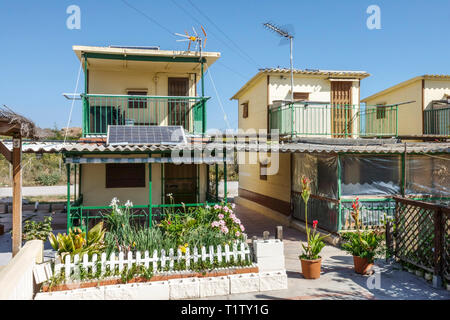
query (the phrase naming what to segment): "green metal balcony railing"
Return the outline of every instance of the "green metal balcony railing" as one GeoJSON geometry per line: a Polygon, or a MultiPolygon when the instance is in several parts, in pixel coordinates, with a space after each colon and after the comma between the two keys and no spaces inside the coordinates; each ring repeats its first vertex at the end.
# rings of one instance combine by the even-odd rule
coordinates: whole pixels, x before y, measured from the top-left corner
{"type": "Polygon", "coordinates": [[[87,94],[82,96],[83,106],[83,136],[103,135],[107,134],[108,125],[159,125],[163,126],[172,125],[181,125],[190,133],[204,133],[206,129],[206,102],[210,97],[167,96],[151,96],[87,94]]]}
{"type": "Polygon", "coordinates": [[[294,102],[296,103],[286,104],[269,110],[269,123],[270,129],[278,129],[280,135],[297,136],[324,136],[338,138],[361,137],[398,136],[398,106],[394,105],[390,106],[365,106],[361,107],[358,105],[336,105],[302,102],[294,102]]]}
{"type": "Polygon", "coordinates": [[[450,106],[445,108],[426,110],[424,112],[424,134],[439,135],[450,135],[450,106]]]}

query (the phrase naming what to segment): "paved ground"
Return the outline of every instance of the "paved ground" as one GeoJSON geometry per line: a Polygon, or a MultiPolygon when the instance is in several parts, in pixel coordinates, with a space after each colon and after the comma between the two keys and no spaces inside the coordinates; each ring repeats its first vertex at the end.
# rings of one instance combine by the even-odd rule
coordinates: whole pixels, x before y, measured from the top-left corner
{"type": "MultiPolygon", "coordinates": [[[[296,229],[284,227],[285,260],[288,277],[288,290],[271,291],[260,293],[237,294],[211,298],[228,300],[237,299],[292,299],[296,300],[317,299],[413,299],[450,299],[450,291],[433,288],[429,282],[405,271],[401,271],[397,264],[386,264],[383,260],[376,263],[380,271],[380,288],[369,289],[367,285],[368,276],[362,276],[355,273],[353,269],[353,262],[352,257],[336,247],[328,245],[322,251],[323,260],[321,278],[316,280],[305,280],[301,273],[301,265],[298,257],[301,250],[300,241],[305,241],[305,235],[296,229]]],[[[236,206],[237,214],[244,224],[249,238],[255,235],[262,238],[262,231],[269,231],[273,237],[275,228],[279,223],[258,213],[240,206],[236,206]]],[[[6,264],[11,258],[11,236],[8,232],[0,237],[0,266],[6,264]]],[[[65,213],[55,213],[53,223],[54,233],[65,232],[65,213]]],[[[53,256],[48,240],[45,246],[45,255],[47,259],[53,256]]],[[[41,219],[44,213],[38,215],[25,211],[24,216],[41,219]]],[[[0,223],[4,223],[10,218],[6,215],[1,215],[0,223]]]]}
{"type": "MultiPolygon", "coordinates": [[[[292,299],[296,300],[317,299],[416,299],[450,299],[450,292],[443,289],[435,289],[424,279],[400,270],[398,265],[387,264],[380,260],[376,264],[380,269],[380,289],[369,289],[366,284],[369,277],[356,274],[353,269],[353,260],[351,256],[336,247],[328,245],[322,251],[323,260],[321,277],[316,280],[310,280],[304,279],[301,273],[301,265],[298,257],[301,251],[300,241],[305,241],[305,235],[299,231],[283,226],[285,250],[285,260],[288,277],[288,290],[270,291],[263,293],[238,294],[216,297],[212,299],[292,299]]],[[[255,235],[262,238],[262,231],[269,231],[273,237],[275,227],[278,223],[264,216],[243,207],[237,206],[238,215],[246,227],[249,238],[255,235]]]]}
{"type": "MultiPolygon", "coordinates": [[[[23,196],[36,196],[59,195],[66,195],[67,191],[67,184],[62,186],[35,186],[23,187],[22,190],[23,196]]],[[[12,197],[12,187],[2,187],[0,190],[0,197],[12,197]]],[[[71,189],[71,195],[74,191],[74,187],[72,184],[71,189]]]]}

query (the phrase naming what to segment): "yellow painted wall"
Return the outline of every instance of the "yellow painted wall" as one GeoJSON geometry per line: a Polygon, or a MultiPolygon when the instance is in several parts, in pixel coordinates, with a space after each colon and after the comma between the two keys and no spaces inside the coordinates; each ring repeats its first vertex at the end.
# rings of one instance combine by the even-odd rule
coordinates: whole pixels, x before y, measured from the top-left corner
{"type": "Polygon", "coordinates": [[[239,165],[239,188],[245,189],[257,193],[278,199],[288,202],[290,202],[290,183],[291,179],[290,164],[290,154],[285,153],[271,154],[271,158],[279,154],[279,169],[277,174],[268,176],[266,180],[260,180],[259,164],[248,164],[248,157],[257,157],[257,153],[246,153],[246,164],[239,165]]]}
{"type": "MultiPolygon", "coordinates": [[[[285,100],[290,99],[290,80],[289,75],[283,75],[283,78],[275,75],[270,75],[269,86],[269,99],[267,99],[267,75],[261,78],[239,98],[238,105],[238,109],[239,129],[247,130],[255,129],[257,133],[259,129],[267,129],[267,100],[271,104],[275,100],[285,100]],[[243,110],[242,103],[249,102],[249,107],[248,118],[242,118],[243,110]]],[[[260,180],[259,175],[259,164],[249,164],[248,159],[256,157],[256,153],[240,153],[239,157],[246,157],[246,164],[239,165],[239,187],[254,192],[285,201],[290,202],[291,167],[289,154],[280,153],[278,174],[272,176],[268,176],[268,180],[260,180]]],[[[331,98],[331,84],[329,80],[324,78],[298,75],[294,76],[294,92],[306,92],[310,93],[310,101],[330,102],[331,98]]],[[[352,100],[353,104],[359,104],[359,81],[352,81],[352,100]]],[[[319,124],[322,120],[317,116],[313,122],[319,124]]],[[[353,131],[357,130],[357,122],[353,131]]],[[[331,115],[327,118],[331,120],[331,115]]]]}
{"type": "MultiPolygon", "coordinates": [[[[89,94],[103,94],[126,95],[128,90],[146,90],[149,96],[168,96],[168,78],[174,77],[189,78],[189,96],[196,96],[196,80],[200,79],[200,75],[193,73],[156,73],[144,70],[132,70],[128,69],[108,70],[93,68],[89,70],[89,94]]],[[[113,101],[111,105],[118,106],[127,113],[127,118],[134,119],[138,122],[149,122],[161,125],[168,125],[168,108],[167,101],[163,100],[149,100],[147,108],[141,109],[128,109],[128,103],[125,98],[122,102],[113,101]]],[[[189,107],[193,106],[194,102],[191,102],[189,107]]],[[[192,115],[189,120],[193,121],[192,115]]]]}
{"type": "Polygon", "coordinates": [[[369,100],[365,100],[367,105],[387,104],[388,105],[411,101],[416,101],[413,103],[407,104],[399,106],[398,113],[398,135],[422,135],[422,80],[417,80],[405,86],[369,100]]]}
{"type": "MultiPolygon", "coordinates": [[[[83,206],[98,206],[109,205],[113,197],[117,197],[123,204],[128,200],[132,201],[134,205],[147,205],[149,196],[148,178],[146,180],[146,186],[141,188],[106,188],[106,164],[82,164],[81,192],[83,196],[83,206]]],[[[152,163],[152,204],[161,204],[161,164],[152,163]]],[[[199,169],[200,197],[200,202],[206,201],[206,164],[201,164],[199,169]]],[[[111,155],[108,157],[146,157],[149,155],[142,155],[128,155],[124,156],[116,155],[111,155]]],[[[148,177],[148,163],[146,164],[146,177],[148,177]]],[[[154,157],[159,157],[159,155],[154,155],[154,157]]],[[[87,155],[86,157],[95,157],[87,155]]]]}
{"type": "Polygon", "coordinates": [[[254,84],[252,88],[243,95],[238,101],[238,128],[243,130],[252,129],[267,129],[267,77],[262,77],[259,81],[254,84]],[[248,110],[248,117],[243,119],[243,108],[242,104],[247,102],[249,103],[248,110]]]}

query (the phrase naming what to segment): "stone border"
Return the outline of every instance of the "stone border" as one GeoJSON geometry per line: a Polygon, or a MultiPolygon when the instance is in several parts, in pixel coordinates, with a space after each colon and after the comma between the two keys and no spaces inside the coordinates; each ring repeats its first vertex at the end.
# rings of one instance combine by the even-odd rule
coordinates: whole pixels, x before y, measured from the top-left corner
{"type": "Polygon", "coordinates": [[[179,279],[174,279],[166,281],[157,281],[142,283],[133,283],[117,285],[104,286],[66,291],[46,292],[37,293],[35,300],[150,300],[162,300],[191,299],[232,294],[287,289],[287,276],[285,270],[256,273],[237,274],[225,276],[199,278],[195,277],[179,279]]]}
{"type": "MultiPolygon", "coordinates": [[[[147,279],[142,277],[136,277],[127,282],[128,284],[135,283],[143,283],[161,281],[170,281],[174,279],[197,278],[202,278],[226,276],[231,275],[251,273],[256,273],[260,271],[256,264],[251,264],[253,265],[241,267],[217,268],[211,271],[206,272],[178,271],[161,272],[155,273],[151,279],[147,279]]],[[[51,288],[47,285],[42,285],[42,292],[52,292],[82,289],[115,285],[123,285],[122,280],[118,277],[112,277],[99,280],[91,280],[79,282],[65,283],[66,284],[57,285],[51,288]]]]}

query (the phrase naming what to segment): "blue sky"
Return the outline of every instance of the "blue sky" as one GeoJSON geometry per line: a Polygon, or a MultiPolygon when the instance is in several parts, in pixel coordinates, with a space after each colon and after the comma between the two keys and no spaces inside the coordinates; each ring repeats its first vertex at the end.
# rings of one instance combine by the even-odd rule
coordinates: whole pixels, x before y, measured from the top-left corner
{"type": "MultiPolygon", "coordinates": [[[[278,46],[279,38],[262,27],[263,22],[270,21],[280,25],[291,24],[295,28],[294,63],[295,68],[367,70],[372,76],[362,81],[361,94],[362,98],[399,82],[421,74],[450,74],[450,42],[447,35],[450,30],[450,2],[445,0],[412,1],[350,0],[344,1],[230,0],[226,1],[190,0],[203,14],[199,13],[187,0],[125,0],[158,22],[164,29],[129,7],[120,0],[96,1],[80,0],[12,1],[0,0],[0,39],[1,43],[0,104],[5,104],[35,121],[41,127],[65,126],[69,116],[71,102],[62,97],[62,92],[74,92],[79,64],[71,45],[157,45],[164,49],[185,49],[185,43],[177,41],[171,33],[204,25],[208,33],[206,51],[221,51],[222,57],[210,70],[232,127],[237,127],[237,102],[228,99],[262,67],[289,66],[289,46],[278,46]],[[66,29],[66,8],[73,3],[81,8],[81,30],[66,29]],[[366,26],[367,6],[377,4],[381,10],[381,30],[369,30],[366,26]]],[[[208,106],[208,128],[226,129],[217,97],[207,76],[206,81],[206,93],[212,97],[208,106]]],[[[81,126],[81,105],[76,102],[70,126],[81,126]]],[[[79,92],[83,89],[81,78],[79,92]]]]}

